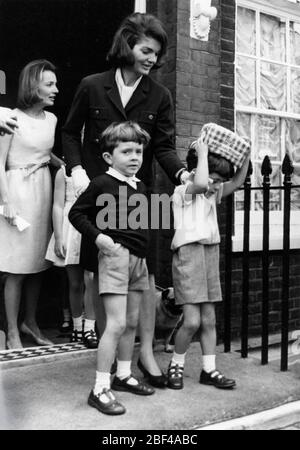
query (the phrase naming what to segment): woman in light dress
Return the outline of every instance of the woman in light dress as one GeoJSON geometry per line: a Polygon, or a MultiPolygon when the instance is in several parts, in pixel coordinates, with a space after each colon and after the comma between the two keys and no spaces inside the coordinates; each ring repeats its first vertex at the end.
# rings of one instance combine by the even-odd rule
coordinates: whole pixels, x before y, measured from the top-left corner
{"type": "Polygon", "coordinates": [[[19,329],[24,333],[29,335],[38,345],[52,345],[51,341],[43,336],[36,322],[36,312],[43,272],[50,266],[50,262],[44,259],[51,234],[52,185],[48,165],[51,161],[55,130],[57,119],[53,114],[44,109],[53,105],[57,92],[57,81],[53,64],[45,60],[35,60],[25,66],[20,75],[17,108],[12,111],[17,120],[18,127],[12,135],[5,135],[0,137],[0,203],[2,211],[0,218],[0,271],[6,273],[4,292],[5,306],[7,318],[7,349],[22,348],[18,326],[18,317],[21,294],[23,290],[26,304],[24,321],[19,329]],[[18,217],[23,219],[30,225],[22,231],[18,228],[18,217]]]}

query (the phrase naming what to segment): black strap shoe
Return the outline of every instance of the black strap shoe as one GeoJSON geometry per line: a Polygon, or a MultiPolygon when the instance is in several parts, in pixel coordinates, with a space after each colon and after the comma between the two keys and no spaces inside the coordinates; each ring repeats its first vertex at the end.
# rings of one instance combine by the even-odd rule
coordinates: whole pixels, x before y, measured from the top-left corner
{"type": "Polygon", "coordinates": [[[167,385],[167,378],[165,374],[163,373],[160,375],[153,375],[145,368],[140,359],[139,359],[137,363],[137,366],[139,369],[143,374],[148,383],[153,386],[159,388],[165,388],[167,385]]]}
{"type": "Polygon", "coordinates": [[[177,364],[172,366],[170,362],[168,369],[168,387],[172,389],[183,389],[183,373],[184,367],[177,364]]]}
{"type": "Polygon", "coordinates": [[[110,389],[104,389],[101,393],[97,395],[94,394],[93,389],[90,393],[88,400],[88,404],[93,407],[97,409],[101,412],[108,415],[120,415],[125,413],[126,411],[125,407],[120,403],[118,402],[113,394],[110,389]]]}
{"type": "Polygon", "coordinates": [[[71,344],[73,342],[82,343],[83,339],[83,335],[82,331],[74,330],[73,328],[70,340],[71,344]]]}
{"type": "Polygon", "coordinates": [[[86,347],[90,349],[94,349],[98,347],[98,340],[97,335],[95,331],[90,329],[90,330],[87,331],[83,333],[83,343],[85,346],[86,347]]]}
{"type": "Polygon", "coordinates": [[[120,379],[116,376],[115,376],[111,386],[112,389],[118,391],[123,391],[132,393],[138,395],[143,395],[145,396],[154,394],[155,390],[151,387],[131,375],[124,379],[120,379]],[[131,384],[127,382],[131,379],[137,380],[137,384],[131,384]]]}
{"type": "Polygon", "coordinates": [[[235,380],[226,378],[224,375],[217,370],[207,373],[206,371],[202,370],[199,381],[201,384],[208,385],[212,385],[217,388],[222,389],[232,389],[237,386],[236,385],[236,381],[235,380]]]}

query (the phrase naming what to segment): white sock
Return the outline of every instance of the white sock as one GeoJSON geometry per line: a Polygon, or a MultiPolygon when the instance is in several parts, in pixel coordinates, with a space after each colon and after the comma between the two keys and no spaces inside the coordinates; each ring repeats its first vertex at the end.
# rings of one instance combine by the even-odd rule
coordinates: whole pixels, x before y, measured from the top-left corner
{"type": "Polygon", "coordinates": [[[83,318],[82,315],[78,317],[75,317],[77,318],[72,317],[73,325],[73,329],[78,331],[82,331],[83,326],[82,321],[83,318]]]}
{"type": "Polygon", "coordinates": [[[216,362],[215,364],[216,359],[216,355],[203,355],[203,370],[208,373],[216,370],[216,362]]]}
{"type": "MultiPolygon", "coordinates": [[[[122,380],[130,376],[131,374],[131,361],[123,361],[117,360],[117,369],[116,376],[121,380],[122,380]]],[[[128,381],[128,384],[135,385],[139,384],[138,383],[138,382],[135,378],[131,377],[128,381]]]]}
{"type": "Polygon", "coordinates": [[[110,372],[102,372],[96,371],[96,378],[94,390],[94,394],[97,395],[101,394],[102,390],[106,388],[106,389],[110,389],[110,372]]]}
{"type": "Polygon", "coordinates": [[[173,354],[171,362],[171,366],[176,365],[180,365],[178,366],[184,367],[185,362],[186,352],[182,354],[179,354],[174,351],[173,354]]]}
{"type": "Polygon", "coordinates": [[[85,319],[84,324],[84,332],[86,332],[90,330],[94,331],[95,329],[95,320],[85,319]]]}
{"type": "Polygon", "coordinates": [[[64,308],[63,311],[63,318],[65,322],[68,322],[69,321],[71,316],[70,313],[69,309],[68,308],[64,308]]]}

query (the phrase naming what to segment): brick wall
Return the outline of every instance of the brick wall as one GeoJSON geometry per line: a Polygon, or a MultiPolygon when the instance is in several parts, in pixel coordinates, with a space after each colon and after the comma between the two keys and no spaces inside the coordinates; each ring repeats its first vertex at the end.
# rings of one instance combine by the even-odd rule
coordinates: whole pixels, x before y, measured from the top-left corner
{"type": "MultiPolygon", "coordinates": [[[[147,11],[157,15],[163,22],[170,40],[167,64],[157,72],[156,78],[170,89],[173,98],[175,109],[176,139],[176,149],[181,160],[185,161],[187,148],[192,140],[197,137],[203,124],[210,121],[220,123],[220,42],[219,36],[220,16],[211,25],[210,37],[208,42],[195,40],[190,38],[189,18],[190,14],[190,0],[184,0],[149,0],[147,4],[147,11]]],[[[158,253],[156,277],[157,283],[166,287],[172,283],[171,272],[171,258],[170,245],[173,233],[165,230],[160,233],[158,245],[158,253]]],[[[158,191],[172,193],[174,186],[166,179],[165,175],[156,164],[156,186],[158,191]]],[[[212,4],[219,9],[219,0],[213,0],[212,4]]]]}

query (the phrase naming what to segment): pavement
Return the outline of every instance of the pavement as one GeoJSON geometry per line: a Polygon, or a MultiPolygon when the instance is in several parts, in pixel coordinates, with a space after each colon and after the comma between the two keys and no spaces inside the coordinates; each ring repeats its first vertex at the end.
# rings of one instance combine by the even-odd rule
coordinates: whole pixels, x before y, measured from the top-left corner
{"type": "MultiPolygon", "coordinates": [[[[167,389],[156,389],[155,395],[144,397],[122,392],[117,392],[117,397],[125,406],[127,410],[126,414],[121,416],[106,416],[87,405],[87,398],[94,382],[95,374],[96,350],[79,349],[70,352],[55,353],[56,348],[48,354],[32,357],[28,348],[30,357],[0,362],[0,429],[21,430],[194,430],[217,429],[271,429],[289,427],[297,429],[300,419],[300,355],[294,355],[289,360],[290,365],[288,372],[280,372],[280,360],[273,355],[269,364],[261,366],[259,352],[251,352],[246,360],[241,358],[238,346],[234,346],[230,353],[223,353],[223,346],[218,347],[217,356],[217,366],[226,376],[237,379],[237,388],[229,391],[219,390],[212,386],[200,385],[198,381],[201,368],[201,356],[198,343],[193,343],[189,349],[184,376],[184,389],[178,391],[167,389]],[[275,408],[285,408],[284,414],[280,409],[281,417],[289,416],[289,422],[271,422],[275,408]]],[[[161,367],[166,370],[171,356],[164,352],[162,344],[158,343],[155,349],[155,355],[161,367]]],[[[133,368],[134,373],[141,376],[136,364],[138,349],[138,344],[135,349],[133,368]]],[[[0,356],[7,356],[7,351],[1,351],[0,356]]]]}

